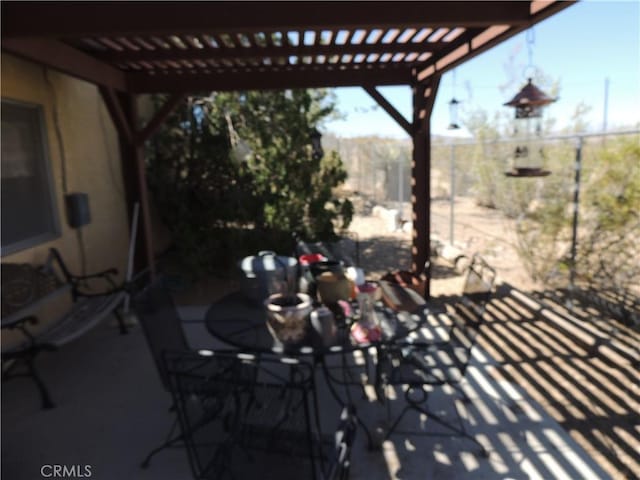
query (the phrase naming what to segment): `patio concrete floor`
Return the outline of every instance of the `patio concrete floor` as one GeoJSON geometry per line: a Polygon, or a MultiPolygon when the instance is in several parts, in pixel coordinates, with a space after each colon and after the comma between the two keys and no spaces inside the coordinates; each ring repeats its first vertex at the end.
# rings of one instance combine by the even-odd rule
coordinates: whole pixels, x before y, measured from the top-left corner
{"type": "MultiPolygon", "coordinates": [[[[174,418],[168,411],[171,401],[169,394],[163,390],[140,328],[135,326],[128,335],[120,336],[114,325],[104,325],[54,354],[43,354],[37,362],[57,406],[54,410],[41,410],[36,389],[29,379],[16,379],[2,384],[2,479],[29,480],[42,478],[41,469],[44,465],[91,465],[91,478],[111,480],[176,480],[192,478],[185,451],[180,448],[168,449],[157,455],[147,470],[140,469],[140,463],[150,449],[159,444],[167,434],[174,418]]],[[[617,470],[604,469],[594,461],[596,454],[585,450],[549,412],[544,396],[528,393],[516,376],[521,366],[506,367],[505,352],[509,349],[495,336],[513,328],[506,323],[490,328],[488,334],[476,349],[463,386],[472,401],[464,415],[467,428],[490,452],[489,459],[479,456],[474,443],[459,438],[394,435],[376,451],[368,451],[363,433],[359,430],[353,452],[351,479],[358,480],[456,478],[493,479],[610,478],[617,470]]],[[[195,348],[216,348],[220,344],[208,334],[202,322],[207,306],[181,307],[181,314],[190,343],[195,348]]],[[[364,399],[355,389],[352,396],[357,402],[358,413],[373,430],[386,424],[386,409],[371,399],[364,399]]],[[[616,425],[626,431],[627,444],[619,454],[628,456],[629,475],[637,474],[633,448],[637,446],[637,417],[624,411],[630,425],[616,425]]],[[[454,416],[452,392],[440,392],[430,397],[430,408],[450,419],[454,416]]],[[[327,424],[337,406],[323,388],[321,402],[327,424]]],[[[269,469],[255,464],[255,474],[241,478],[269,478],[269,469]]],[[[416,428],[421,419],[409,415],[403,423],[403,427],[416,428]]],[[[534,343],[515,332],[513,336],[531,347],[534,343]]],[[[398,410],[403,402],[391,400],[392,409],[398,410]]],[[[504,305],[492,306],[495,318],[504,305]]],[[[295,478],[309,478],[303,472],[295,478]]]]}

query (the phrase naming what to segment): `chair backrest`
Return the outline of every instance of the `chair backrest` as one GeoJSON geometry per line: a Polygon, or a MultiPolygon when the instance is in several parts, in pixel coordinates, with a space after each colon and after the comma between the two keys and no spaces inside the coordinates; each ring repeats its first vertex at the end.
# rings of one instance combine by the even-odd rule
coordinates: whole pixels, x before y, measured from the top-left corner
{"type": "Polygon", "coordinates": [[[456,312],[450,312],[447,316],[451,322],[446,341],[431,343],[412,342],[397,344],[395,349],[391,349],[386,362],[381,369],[380,374],[387,375],[391,384],[432,385],[441,385],[447,383],[456,383],[463,378],[471,358],[471,353],[484,318],[484,311],[492,293],[496,274],[494,269],[487,264],[480,256],[475,255],[466,272],[463,294],[460,301],[447,305],[448,309],[452,308],[456,312]],[[384,368],[391,371],[384,372],[384,368]]]}
{"type": "Polygon", "coordinates": [[[148,345],[164,387],[169,392],[169,381],[163,358],[164,353],[168,351],[185,351],[189,348],[179,315],[170,293],[163,285],[161,279],[157,279],[134,297],[133,306],[144,333],[148,345]]]}
{"type": "Polygon", "coordinates": [[[487,304],[490,300],[493,292],[496,274],[495,270],[480,256],[476,254],[467,268],[463,290],[462,301],[454,305],[455,313],[452,317],[453,323],[449,333],[449,345],[455,361],[463,376],[470,358],[472,349],[475,344],[480,328],[484,321],[484,315],[487,304]]]}
{"type": "Polygon", "coordinates": [[[334,260],[342,262],[346,266],[353,266],[358,267],[360,262],[360,244],[358,235],[354,232],[341,232],[341,236],[337,237],[333,240],[321,241],[313,243],[308,243],[301,240],[297,241],[296,246],[295,255],[299,256],[304,254],[317,253],[321,254],[330,260],[334,260]]]}
{"type": "Polygon", "coordinates": [[[328,452],[320,427],[313,366],[298,359],[273,356],[257,355],[241,352],[200,351],[196,352],[170,352],[165,355],[166,369],[193,473],[195,478],[220,478],[226,473],[242,478],[257,472],[243,472],[248,468],[255,468],[237,462],[231,463],[234,451],[239,448],[267,452],[270,459],[274,453],[284,455],[288,461],[268,466],[278,472],[280,467],[288,471],[293,467],[292,459],[302,457],[306,466],[310,464],[312,476],[298,470],[306,467],[296,463],[297,475],[303,478],[345,478],[342,473],[348,468],[353,436],[351,414],[345,414],[338,430],[342,430],[332,443],[335,455],[328,452]],[[334,476],[325,476],[329,470],[334,476]]]}
{"type": "Polygon", "coordinates": [[[475,254],[465,272],[465,279],[462,294],[465,299],[472,302],[478,307],[482,307],[488,302],[493,291],[496,276],[496,272],[480,255],[475,254]]]}

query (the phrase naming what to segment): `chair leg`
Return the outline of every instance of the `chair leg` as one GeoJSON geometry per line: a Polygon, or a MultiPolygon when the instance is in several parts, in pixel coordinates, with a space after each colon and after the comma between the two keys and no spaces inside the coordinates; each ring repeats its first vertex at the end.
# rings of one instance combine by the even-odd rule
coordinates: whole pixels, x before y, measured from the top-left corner
{"type": "Polygon", "coordinates": [[[197,478],[211,478],[222,479],[226,473],[233,480],[237,478],[231,468],[234,442],[227,438],[227,441],[218,446],[212,459],[202,470],[201,475],[197,478]]]}
{"type": "Polygon", "coordinates": [[[42,401],[42,409],[51,409],[56,407],[52,400],[47,387],[42,379],[39,374],[34,364],[34,360],[31,356],[25,359],[28,371],[28,375],[31,376],[37,387],[39,391],[42,401]]]}
{"type": "MultiPolygon", "coordinates": [[[[151,451],[150,451],[141,464],[141,468],[146,469],[150,464],[151,459],[158,453],[167,448],[171,448],[177,443],[185,441],[185,434],[182,432],[174,436],[174,433],[181,423],[178,416],[174,421],[164,443],[151,451]]],[[[194,431],[202,426],[207,424],[209,420],[205,420],[194,427],[194,431]]],[[[175,402],[169,407],[169,412],[175,412],[177,408],[175,402]]]]}
{"type": "MultiPolygon", "coordinates": [[[[394,432],[396,428],[406,413],[412,409],[412,406],[408,405],[406,405],[403,409],[402,411],[388,430],[385,436],[385,440],[389,438],[394,432]]],[[[390,408],[388,405],[388,418],[390,418],[390,408]]]]}
{"type": "MultiPolygon", "coordinates": [[[[344,402],[337,392],[331,375],[324,359],[316,359],[316,362],[319,362],[325,379],[325,381],[331,395],[339,405],[346,405],[344,403],[353,404],[350,397],[348,387],[344,389],[347,397],[347,402],[344,402]]],[[[377,449],[374,444],[372,435],[368,427],[358,415],[354,415],[357,422],[362,428],[367,438],[367,443],[369,451],[373,451],[377,449]]]]}
{"type": "MultiPolygon", "coordinates": [[[[343,371],[349,378],[348,382],[352,384],[356,385],[360,388],[363,400],[368,399],[364,385],[361,380],[357,382],[352,371],[347,364],[348,360],[346,358],[345,353],[343,353],[342,356],[343,371]]],[[[366,373],[367,377],[368,375],[369,364],[368,355],[364,355],[366,373]]],[[[345,385],[347,381],[345,378],[345,385]]]]}
{"type": "Polygon", "coordinates": [[[460,416],[456,404],[454,407],[462,428],[458,428],[443,420],[439,417],[429,410],[423,407],[414,406],[415,409],[427,416],[427,418],[456,433],[457,435],[468,439],[475,443],[480,449],[482,456],[488,457],[488,453],[482,444],[474,437],[470,434],[466,432],[464,425],[460,416]]]}
{"type": "Polygon", "coordinates": [[[468,404],[472,404],[471,400],[463,389],[457,384],[450,384],[460,395],[462,398],[463,403],[468,404]]]}
{"type": "MultiPolygon", "coordinates": [[[[453,432],[458,436],[466,438],[472,441],[480,448],[480,452],[483,457],[488,457],[488,452],[478,440],[466,431],[456,403],[454,407],[461,427],[457,427],[447,422],[422,405],[428,400],[428,394],[423,389],[424,395],[419,402],[410,398],[411,391],[415,391],[415,387],[410,387],[405,392],[405,397],[406,405],[403,410],[388,431],[387,438],[393,433],[403,417],[409,410],[413,410],[426,416],[428,420],[431,420],[440,425],[453,432]]],[[[405,434],[422,435],[426,436],[433,435],[438,435],[424,432],[401,432],[405,434]]]]}
{"type": "Polygon", "coordinates": [[[182,433],[178,434],[177,436],[173,436],[176,429],[178,425],[178,420],[176,419],[173,424],[170,430],[166,441],[161,445],[157,447],[150,451],[141,464],[141,468],[146,469],[150,464],[152,458],[158,453],[164,450],[164,449],[172,447],[175,444],[184,440],[184,437],[182,433]]]}
{"type": "Polygon", "coordinates": [[[119,312],[117,308],[113,310],[114,315],[115,315],[118,322],[120,334],[128,334],[129,332],[126,326],[123,315],[119,312]]]}

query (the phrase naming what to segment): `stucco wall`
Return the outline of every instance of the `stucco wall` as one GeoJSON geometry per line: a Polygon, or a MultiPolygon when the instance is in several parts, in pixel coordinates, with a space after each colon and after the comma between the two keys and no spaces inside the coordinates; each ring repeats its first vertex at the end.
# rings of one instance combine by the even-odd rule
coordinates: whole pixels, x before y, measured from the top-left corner
{"type": "MultiPolygon", "coordinates": [[[[76,231],[67,225],[63,189],[63,173],[60,144],[56,133],[54,115],[54,98],[57,108],[57,116],[65,152],[68,192],[88,192],[92,223],[81,229],[86,249],[87,273],[116,266],[122,274],[126,270],[129,230],[120,163],[120,155],[117,135],[97,88],[93,85],[45,68],[39,65],[3,53],[1,63],[2,71],[1,94],[3,99],[11,99],[43,105],[49,153],[61,230],[61,236],[52,241],[2,257],[2,262],[15,262],[39,264],[44,261],[50,247],[58,248],[73,273],[81,273],[80,243],[76,231]],[[50,82],[45,78],[45,71],[50,82]]],[[[16,208],[4,204],[2,208],[16,208]]]]}

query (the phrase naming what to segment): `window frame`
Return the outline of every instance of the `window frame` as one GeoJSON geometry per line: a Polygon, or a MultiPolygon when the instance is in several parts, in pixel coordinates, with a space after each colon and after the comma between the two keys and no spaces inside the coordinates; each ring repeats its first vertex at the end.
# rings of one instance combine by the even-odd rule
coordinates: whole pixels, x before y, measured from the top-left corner
{"type": "Polygon", "coordinates": [[[38,174],[43,177],[43,184],[48,187],[48,192],[44,197],[48,204],[49,215],[51,220],[50,228],[43,232],[17,241],[7,245],[0,245],[0,258],[17,252],[28,249],[55,239],[61,237],[61,228],[57,197],[56,185],[54,181],[48,143],[47,128],[45,119],[44,108],[42,104],[13,99],[5,97],[0,97],[0,103],[18,107],[35,112],[37,129],[39,131],[32,131],[34,138],[40,138],[40,144],[36,152],[38,156],[37,162],[38,174]]]}

